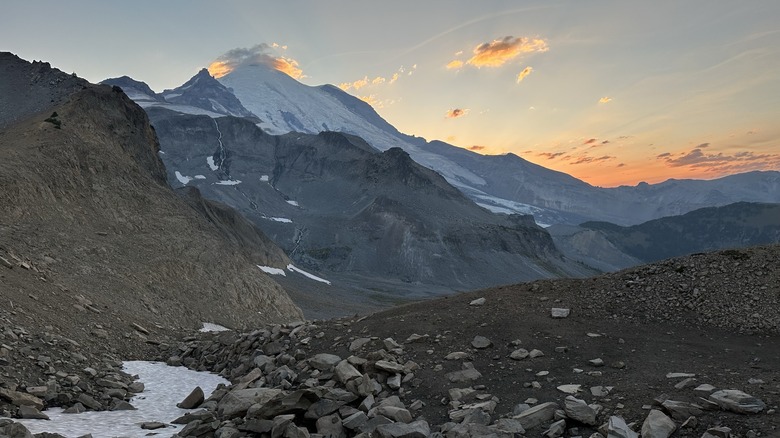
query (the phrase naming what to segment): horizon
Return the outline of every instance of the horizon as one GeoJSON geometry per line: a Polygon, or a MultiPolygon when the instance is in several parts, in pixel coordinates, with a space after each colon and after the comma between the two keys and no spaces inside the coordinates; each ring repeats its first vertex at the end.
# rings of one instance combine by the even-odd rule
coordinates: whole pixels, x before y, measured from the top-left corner
{"type": "Polygon", "coordinates": [[[138,6],[108,5],[90,0],[64,5],[52,2],[12,4],[0,22],[1,48],[29,61],[40,60],[94,82],[125,75],[144,82],[157,92],[179,86],[203,68],[238,64],[246,59],[260,60],[307,85],[331,84],[367,102],[399,131],[490,155],[512,153],[536,164],[574,176],[596,187],[661,183],[670,179],[710,179],[757,170],[780,169],[780,129],[775,124],[780,112],[771,96],[780,95],[780,33],[773,22],[780,5],[766,1],[743,6],[725,2],[662,3],[651,5],[618,5],[602,2],[572,5],[560,2],[495,3],[488,6],[467,3],[435,2],[418,5],[403,1],[388,9],[342,2],[323,4],[303,1],[288,5],[265,6],[242,2],[214,5],[203,2],[142,3],[138,6]],[[142,19],[148,22],[144,32],[126,36],[142,19]],[[45,3],[54,13],[34,14],[45,3]],[[307,28],[288,25],[306,21],[307,28]],[[172,31],[183,38],[164,37],[172,31]],[[217,38],[207,30],[220,29],[217,38]]]}

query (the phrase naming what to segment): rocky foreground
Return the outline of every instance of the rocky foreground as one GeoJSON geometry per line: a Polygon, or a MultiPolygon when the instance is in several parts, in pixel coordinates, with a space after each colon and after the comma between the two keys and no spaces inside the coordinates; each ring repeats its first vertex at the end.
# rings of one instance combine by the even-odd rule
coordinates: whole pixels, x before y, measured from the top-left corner
{"type": "MultiPolygon", "coordinates": [[[[195,391],[181,406],[198,409],[176,421],[184,426],[178,436],[213,437],[379,436],[384,437],[448,436],[645,437],[776,437],[780,423],[780,334],[775,321],[780,295],[778,246],[689,256],[588,280],[545,281],[476,292],[400,307],[368,316],[267,326],[249,333],[199,334],[157,349],[159,357],[170,364],[217,372],[233,383],[208,395],[195,391]]],[[[48,369],[43,357],[34,364],[51,373],[49,378],[73,394],[46,398],[42,385],[17,386],[15,399],[1,394],[7,413],[22,415],[23,398],[78,407],[82,392],[101,403],[100,409],[111,409],[132,392],[129,380],[106,362],[94,377],[78,375],[87,383],[68,384],[69,377],[57,372],[56,359],[48,369]]],[[[41,338],[40,351],[29,352],[17,339],[13,352],[24,351],[29,358],[44,352],[46,345],[75,352],[79,349],[67,341],[41,338]]],[[[165,435],[165,423],[149,423],[144,426],[165,435]]]]}

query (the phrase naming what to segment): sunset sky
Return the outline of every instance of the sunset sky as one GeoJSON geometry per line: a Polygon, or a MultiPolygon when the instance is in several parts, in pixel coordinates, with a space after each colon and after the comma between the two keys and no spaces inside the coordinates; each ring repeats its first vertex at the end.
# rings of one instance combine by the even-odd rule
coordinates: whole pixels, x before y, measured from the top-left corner
{"type": "Polygon", "coordinates": [[[751,170],[779,170],[780,162],[780,1],[755,0],[748,2],[701,0],[641,2],[611,1],[396,1],[392,2],[322,1],[213,1],[185,0],[117,2],[95,1],[41,1],[5,2],[0,20],[0,50],[13,52],[27,60],[46,60],[67,73],[73,72],[94,82],[124,74],[146,82],[157,92],[180,85],[202,68],[231,58],[224,54],[262,51],[276,65],[309,86],[330,83],[370,102],[382,116],[401,131],[490,154],[512,152],[540,165],[566,172],[593,184],[604,186],[662,181],[671,178],[709,178],[751,170]]]}

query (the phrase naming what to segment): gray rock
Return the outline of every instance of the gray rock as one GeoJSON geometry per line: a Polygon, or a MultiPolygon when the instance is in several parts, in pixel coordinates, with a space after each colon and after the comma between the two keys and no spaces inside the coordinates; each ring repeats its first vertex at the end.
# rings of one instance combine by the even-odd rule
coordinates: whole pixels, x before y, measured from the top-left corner
{"type": "Polygon", "coordinates": [[[200,386],[197,386],[183,401],[177,404],[177,407],[184,409],[193,409],[198,407],[204,402],[205,398],[204,392],[200,386]]]}
{"type": "Polygon", "coordinates": [[[566,308],[552,308],[551,311],[551,317],[557,319],[567,318],[568,317],[570,313],[570,309],[566,308]]]}
{"type": "Polygon", "coordinates": [[[548,438],[555,438],[563,436],[566,428],[566,421],[562,419],[555,422],[542,434],[548,438]]]}
{"type": "Polygon", "coordinates": [[[692,403],[680,401],[669,400],[665,400],[661,405],[673,418],[679,421],[683,421],[689,417],[701,415],[702,411],[701,407],[692,403]]]}
{"type": "Polygon", "coordinates": [[[63,409],[63,413],[68,414],[77,414],[85,412],[87,410],[85,406],[78,402],[72,406],[64,410],[63,409]]]}
{"type": "Polygon", "coordinates": [[[221,399],[217,405],[217,411],[220,417],[224,419],[234,418],[239,416],[243,416],[252,405],[258,403],[266,403],[283,391],[269,388],[249,388],[251,389],[236,390],[230,391],[221,399]]]}
{"type": "Polygon", "coordinates": [[[529,357],[529,352],[525,349],[520,348],[513,351],[510,355],[510,359],[517,360],[522,360],[528,357],[529,357]]]}
{"type": "Polygon", "coordinates": [[[16,406],[31,406],[39,410],[43,409],[44,405],[43,401],[39,398],[30,394],[15,391],[5,388],[0,388],[0,398],[5,400],[16,406]]]}
{"type": "Polygon", "coordinates": [[[482,374],[474,368],[465,369],[448,373],[446,376],[449,381],[453,383],[464,383],[473,381],[478,379],[482,377],[482,374]]]}
{"type": "Polygon", "coordinates": [[[4,437],[13,438],[33,438],[34,436],[23,424],[15,422],[9,419],[0,419],[0,436],[4,437]]]}
{"type": "Polygon", "coordinates": [[[721,390],[713,393],[709,396],[709,400],[715,402],[722,408],[726,410],[742,414],[750,414],[759,413],[767,407],[763,401],[739,390],[721,390]]]}
{"type": "Polygon", "coordinates": [[[596,421],[597,414],[596,410],[587,404],[584,400],[578,399],[570,395],[565,398],[564,403],[564,411],[567,417],[578,422],[592,426],[597,424],[597,419],[596,421]]]}
{"type": "Polygon", "coordinates": [[[481,349],[485,349],[490,347],[493,345],[491,341],[487,338],[482,336],[474,336],[476,337],[472,340],[471,344],[474,348],[481,349]]]}
{"type": "Polygon", "coordinates": [[[427,422],[423,420],[419,420],[408,424],[399,423],[385,424],[377,426],[376,431],[379,436],[383,438],[427,438],[430,434],[430,428],[427,422]]]}
{"type": "Polygon", "coordinates": [[[522,425],[518,420],[510,419],[503,418],[498,420],[495,425],[495,430],[506,433],[515,435],[516,434],[525,434],[525,430],[522,425]]]}
{"type": "Polygon", "coordinates": [[[148,430],[154,430],[161,429],[167,427],[164,423],[155,421],[151,421],[153,422],[143,422],[141,425],[141,429],[148,430]]]}
{"type": "Polygon", "coordinates": [[[342,360],[339,356],[331,354],[325,353],[321,353],[315,355],[308,360],[309,365],[316,369],[323,371],[329,371],[342,360]]]}
{"type": "Polygon", "coordinates": [[[459,352],[452,352],[448,354],[445,358],[445,360],[460,360],[468,358],[468,354],[469,353],[457,351],[459,352]]]}
{"type": "Polygon", "coordinates": [[[544,356],[544,353],[541,351],[537,349],[534,349],[529,352],[529,357],[532,358],[536,358],[544,356]]]}
{"type": "Polygon", "coordinates": [[[352,365],[346,360],[343,360],[337,364],[334,371],[338,380],[343,384],[345,384],[351,380],[361,377],[361,373],[352,365]]]}
{"type": "Polygon", "coordinates": [[[316,421],[316,427],[317,433],[325,437],[334,438],[344,438],[347,436],[341,419],[338,414],[333,414],[335,415],[323,416],[316,421]]]}
{"type": "Polygon", "coordinates": [[[413,419],[411,413],[406,409],[401,407],[393,406],[380,406],[376,408],[376,413],[383,416],[388,418],[396,422],[406,423],[410,423],[413,419]]]}
{"type": "Polygon", "coordinates": [[[615,416],[611,416],[608,421],[607,426],[607,438],[639,438],[638,434],[629,428],[625,421],[622,417],[615,416]]]}
{"type": "Polygon", "coordinates": [[[595,367],[599,367],[604,366],[604,362],[601,358],[597,358],[588,361],[591,365],[595,367]]]}
{"type": "Polygon", "coordinates": [[[306,428],[297,426],[293,423],[289,423],[284,432],[284,438],[309,438],[310,434],[306,428]]]}
{"type": "Polygon", "coordinates": [[[518,421],[524,429],[529,430],[548,422],[554,418],[555,412],[559,407],[557,403],[553,402],[546,402],[538,405],[524,411],[518,415],[512,417],[513,419],[518,421]]]}
{"type": "Polygon", "coordinates": [[[676,425],[673,420],[660,411],[653,409],[650,412],[643,423],[641,430],[641,438],[668,438],[676,429],[676,425]]]}
{"type": "Polygon", "coordinates": [[[115,400],[111,403],[110,410],[113,411],[137,410],[137,409],[128,402],[127,401],[114,399],[115,400]]]}
{"type": "Polygon", "coordinates": [[[481,306],[485,304],[486,303],[486,299],[483,297],[476,299],[471,301],[469,304],[471,306],[481,306]]]}
{"type": "Polygon", "coordinates": [[[135,393],[140,393],[144,391],[145,387],[144,383],[138,382],[133,382],[128,385],[128,391],[135,393]]]}
{"type": "Polygon", "coordinates": [[[311,404],[304,415],[305,418],[310,419],[317,419],[325,416],[331,414],[339,409],[344,403],[332,400],[325,399],[321,399],[316,402],[311,404]]]}
{"type": "Polygon", "coordinates": [[[239,430],[232,426],[225,426],[221,427],[215,431],[214,436],[216,438],[236,438],[244,436],[239,430]]]}
{"type": "Polygon", "coordinates": [[[390,377],[387,379],[387,383],[388,387],[394,390],[400,389],[401,385],[401,375],[399,374],[394,374],[396,375],[390,377]]]}
{"type": "Polygon", "coordinates": [[[353,352],[358,350],[371,341],[371,338],[358,338],[351,342],[349,347],[349,351],[353,352]]]}
{"type": "Polygon", "coordinates": [[[90,409],[95,410],[101,410],[103,407],[101,403],[97,401],[93,398],[86,394],[81,394],[77,397],[78,402],[90,409]]]}
{"type": "Polygon", "coordinates": [[[399,373],[403,373],[404,369],[403,365],[393,362],[385,360],[379,360],[373,365],[379,370],[384,371],[391,374],[399,373]]]}
{"type": "Polygon", "coordinates": [[[361,428],[368,420],[367,416],[363,411],[359,411],[347,417],[342,421],[343,426],[348,429],[353,430],[357,430],[361,428]]]}
{"type": "Polygon", "coordinates": [[[21,405],[18,409],[17,413],[20,418],[25,419],[30,419],[49,420],[49,417],[34,407],[25,405],[21,405]]]}
{"type": "Polygon", "coordinates": [[[724,426],[714,427],[709,429],[703,434],[701,438],[731,438],[731,429],[724,426]]]}

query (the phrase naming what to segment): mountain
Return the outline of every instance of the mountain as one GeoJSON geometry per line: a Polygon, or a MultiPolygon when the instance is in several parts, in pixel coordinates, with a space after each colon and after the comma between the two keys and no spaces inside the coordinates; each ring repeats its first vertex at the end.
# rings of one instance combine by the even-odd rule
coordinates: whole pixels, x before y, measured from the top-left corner
{"type": "Polygon", "coordinates": [[[160,106],[184,113],[191,114],[205,114],[214,117],[225,116],[225,115],[248,118],[258,122],[260,121],[255,115],[245,108],[232,92],[212,77],[205,68],[203,69],[183,85],[172,90],[166,90],[159,94],[154,92],[146,83],[134,80],[126,76],[103,80],[101,84],[121,87],[127,95],[142,107],[160,106]]]}
{"type": "Polygon", "coordinates": [[[764,204],[740,202],[721,207],[715,207],[700,209],[681,215],[662,218],[629,227],[625,227],[603,222],[586,222],[579,226],[587,232],[596,232],[602,235],[618,249],[644,263],[695,253],[734,248],[780,243],[780,204],[764,204]]]}
{"type": "Polygon", "coordinates": [[[300,319],[302,314],[279,285],[256,265],[283,266],[290,260],[254,227],[226,207],[201,198],[194,189],[178,195],[167,183],[167,172],[159,156],[159,142],[145,112],[116,87],[96,86],[39,63],[30,63],[8,54],[1,54],[2,83],[24,84],[11,93],[0,93],[0,108],[23,108],[21,117],[5,117],[0,127],[0,282],[4,301],[16,319],[37,330],[58,333],[85,345],[104,344],[112,350],[122,350],[128,358],[145,339],[133,324],[144,327],[151,338],[164,330],[176,331],[198,327],[205,321],[238,328],[258,323],[300,319]],[[43,78],[31,83],[29,77],[43,78]],[[93,336],[95,330],[107,335],[93,336]]]}
{"type": "Polygon", "coordinates": [[[246,119],[227,117],[212,119],[206,116],[186,115],[157,107],[146,108],[161,142],[163,160],[169,170],[168,180],[173,187],[197,187],[206,197],[231,205],[252,221],[287,252],[296,265],[316,271],[329,280],[339,279],[337,283],[367,288],[389,280],[396,281],[396,297],[404,290],[421,289],[430,292],[432,286],[439,286],[442,290],[467,289],[547,277],[588,275],[593,272],[562,257],[546,232],[535,224],[530,216],[494,214],[480,207],[435,172],[418,164],[400,147],[378,152],[362,139],[348,134],[332,132],[315,134],[291,133],[279,136],[269,135],[246,119]]]}
{"type": "Polygon", "coordinates": [[[699,208],[724,205],[738,201],[780,203],[780,172],[751,172],[710,181],[688,180],[672,180],[659,184],[642,184],[632,187],[604,188],[594,187],[569,175],[536,165],[515,155],[486,156],[438,141],[428,142],[424,139],[403,134],[383,119],[366,103],[330,85],[311,87],[302,84],[283,73],[261,65],[243,65],[217,80],[231,89],[244,106],[263,120],[260,126],[269,133],[278,134],[290,132],[318,133],[324,131],[340,131],[361,137],[377,150],[383,151],[393,147],[401,147],[417,162],[438,172],[477,203],[496,212],[533,214],[539,224],[563,223],[575,225],[587,220],[607,221],[622,225],[631,225],[666,216],[683,214],[699,208]]]}

